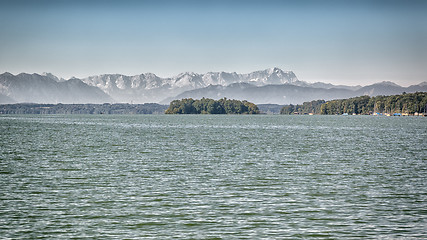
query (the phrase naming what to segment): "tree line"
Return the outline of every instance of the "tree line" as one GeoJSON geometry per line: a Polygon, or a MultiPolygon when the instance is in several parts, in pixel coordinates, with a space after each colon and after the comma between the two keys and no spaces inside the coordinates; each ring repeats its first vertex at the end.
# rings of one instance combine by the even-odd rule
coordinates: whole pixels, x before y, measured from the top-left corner
{"type": "Polygon", "coordinates": [[[363,96],[346,99],[333,100],[329,101],[319,100],[309,102],[305,102],[301,105],[285,105],[281,110],[280,114],[310,114],[308,113],[325,115],[346,114],[372,114],[374,113],[389,114],[399,113],[404,114],[425,113],[427,106],[427,92],[418,92],[414,93],[404,93],[399,95],[370,97],[368,96],[363,96]]]}
{"type": "Polygon", "coordinates": [[[0,105],[0,114],[163,114],[166,109],[167,109],[167,105],[162,105],[154,103],[136,104],[107,104],[109,103],[101,104],[46,104],[24,103],[18,104],[12,104],[0,105]]]}
{"type": "Polygon", "coordinates": [[[203,98],[199,100],[190,98],[184,99],[171,101],[169,108],[164,112],[167,114],[256,114],[260,113],[258,107],[253,103],[246,101],[232,100],[224,98],[217,100],[207,98],[203,98]]]}

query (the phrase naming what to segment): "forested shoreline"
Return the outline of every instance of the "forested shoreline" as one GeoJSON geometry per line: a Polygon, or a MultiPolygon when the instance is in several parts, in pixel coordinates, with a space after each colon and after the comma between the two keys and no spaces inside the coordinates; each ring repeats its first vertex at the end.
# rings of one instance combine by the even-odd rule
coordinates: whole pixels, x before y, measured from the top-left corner
{"type": "Polygon", "coordinates": [[[0,105],[0,114],[166,114],[249,114],[259,114],[260,112],[258,108],[255,104],[245,101],[224,99],[216,100],[204,98],[200,100],[186,99],[172,101],[170,105],[163,105],[155,103],[135,104],[111,104],[107,103],[103,104],[43,104],[29,103],[7,104],[0,105]]]}
{"type": "Polygon", "coordinates": [[[333,115],[349,114],[366,115],[374,114],[379,115],[391,115],[395,114],[406,115],[417,115],[426,113],[427,103],[427,92],[419,92],[415,93],[404,93],[399,95],[383,96],[370,97],[368,96],[363,96],[346,99],[333,100],[329,101],[319,100],[309,102],[305,102],[301,105],[286,105],[281,109],[280,114],[310,114],[333,115]]]}
{"type": "MultiPolygon", "coordinates": [[[[257,114],[262,113],[256,104],[247,101],[233,100],[225,98],[217,100],[207,98],[203,98],[199,100],[189,99],[173,100],[169,106],[155,103],[135,104],[45,104],[28,103],[8,104],[0,105],[0,114],[165,114],[257,114]]],[[[400,95],[368,97],[370,96],[363,96],[346,99],[332,100],[328,101],[318,100],[295,105],[284,105],[279,112],[286,115],[293,114],[340,115],[345,114],[351,115],[355,114],[360,115],[426,115],[427,109],[427,92],[419,92],[415,93],[404,93],[400,95]]],[[[277,114],[280,105],[270,104],[264,104],[263,108],[263,113],[277,114]]]]}
{"type": "Polygon", "coordinates": [[[168,106],[154,103],[136,104],[107,104],[109,103],[101,104],[46,104],[24,103],[18,104],[12,104],[0,105],[0,114],[164,114],[164,112],[168,106]]]}
{"type": "Polygon", "coordinates": [[[167,114],[259,114],[260,112],[257,106],[253,103],[247,101],[233,100],[228,99],[224,98],[217,100],[207,98],[203,98],[199,100],[195,100],[191,98],[188,98],[180,100],[175,100],[171,102],[169,108],[164,112],[167,114]]]}

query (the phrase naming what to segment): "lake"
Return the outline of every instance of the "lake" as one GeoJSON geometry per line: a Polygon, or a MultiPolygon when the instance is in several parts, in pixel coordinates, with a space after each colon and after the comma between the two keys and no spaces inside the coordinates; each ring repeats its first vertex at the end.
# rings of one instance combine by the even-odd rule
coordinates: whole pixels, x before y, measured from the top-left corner
{"type": "Polygon", "coordinates": [[[417,117],[330,116],[224,115],[0,115],[0,237],[15,239],[64,239],[77,238],[122,239],[126,238],[165,239],[176,238],[185,239],[340,239],[427,238],[427,118],[417,117]]]}

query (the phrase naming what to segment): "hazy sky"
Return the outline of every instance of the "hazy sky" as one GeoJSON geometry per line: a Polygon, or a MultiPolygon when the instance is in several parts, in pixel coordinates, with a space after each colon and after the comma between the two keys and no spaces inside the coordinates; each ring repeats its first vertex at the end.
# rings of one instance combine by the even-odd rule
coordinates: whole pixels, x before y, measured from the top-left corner
{"type": "Polygon", "coordinates": [[[250,1],[178,1],[124,1],[44,1],[0,0],[0,72],[7,71],[16,74],[22,72],[35,73],[50,72],[61,77],[68,78],[72,76],[83,77],[104,73],[118,73],[129,75],[151,72],[163,77],[168,77],[187,71],[202,73],[218,71],[245,73],[277,66],[284,70],[293,70],[301,81],[322,81],[337,84],[366,84],[389,80],[405,86],[427,80],[427,1],[394,0],[380,1],[373,0],[337,1],[274,1],[270,0],[250,1]]]}

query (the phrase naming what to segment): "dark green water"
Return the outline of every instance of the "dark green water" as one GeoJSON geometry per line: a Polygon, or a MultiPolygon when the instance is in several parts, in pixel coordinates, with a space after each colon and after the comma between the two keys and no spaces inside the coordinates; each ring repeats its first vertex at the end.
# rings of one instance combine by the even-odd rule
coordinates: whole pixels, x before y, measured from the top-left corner
{"type": "Polygon", "coordinates": [[[427,118],[417,117],[325,116],[145,116],[80,116],[72,115],[28,116],[2,115],[0,121],[0,238],[25,239],[50,238],[54,239],[85,238],[111,239],[138,238],[166,239],[175,237],[181,239],[261,239],[340,239],[427,238],[427,118]]]}

